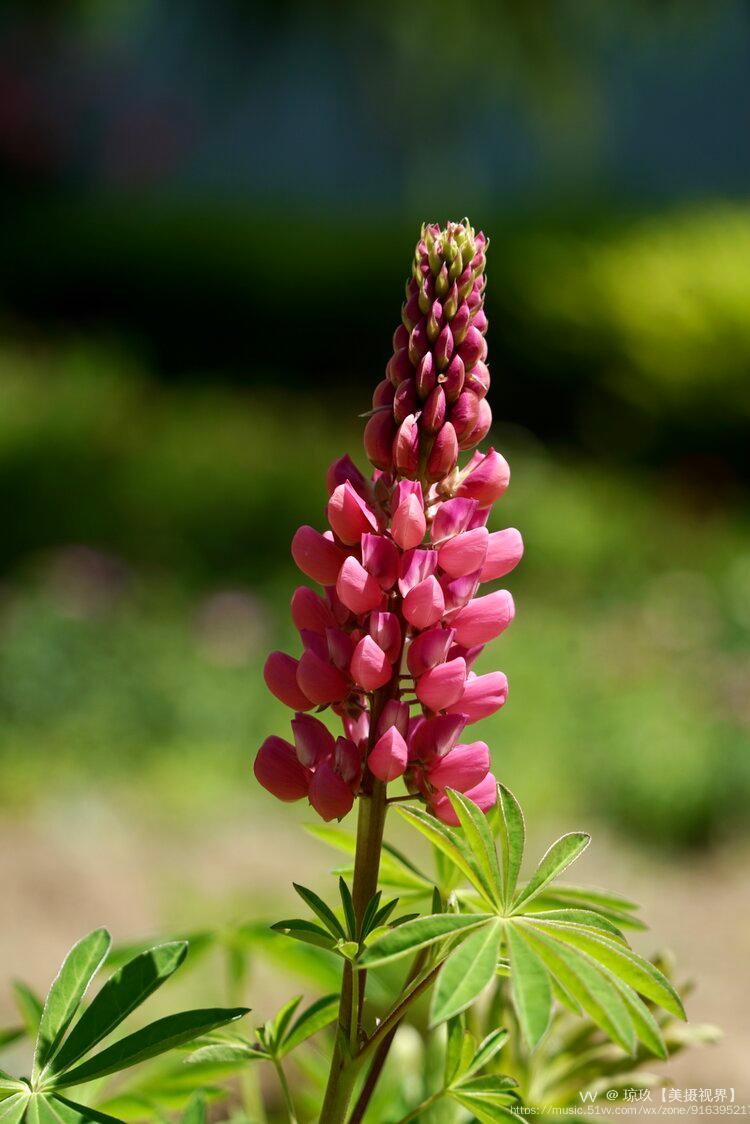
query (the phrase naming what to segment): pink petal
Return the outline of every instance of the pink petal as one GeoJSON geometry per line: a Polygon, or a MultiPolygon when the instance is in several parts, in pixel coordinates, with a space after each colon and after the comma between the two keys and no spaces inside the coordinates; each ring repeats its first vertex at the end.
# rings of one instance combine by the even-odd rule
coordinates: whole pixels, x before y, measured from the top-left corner
{"type": "Polygon", "coordinates": [[[462,696],[455,702],[450,704],[445,708],[451,713],[463,713],[471,723],[494,714],[506,703],[508,692],[508,680],[503,672],[492,672],[479,676],[468,676],[462,696]]]}
{"type": "Polygon", "coordinates": [[[356,491],[348,480],[338,486],[330,497],[327,509],[328,520],[334,532],[341,541],[349,545],[358,544],[362,534],[377,530],[377,521],[373,513],[360,495],[356,491]]]}
{"type": "Polygon", "coordinates": [[[297,681],[300,688],[308,698],[317,705],[325,705],[342,700],[349,691],[349,684],[347,679],[334,665],[323,660],[313,650],[307,650],[302,655],[297,670],[297,681]]]}
{"type": "MultiPolygon", "coordinates": [[[[497,782],[492,773],[488,773],[486,777],[475,787],[464,794],[476,804],[477,804],[481,811],[486,812],[493,807],[497,800],[497,782]]],[[[458,818],[447,796],[440,796],[430,803],[430,811],[443,822],[452,826],[458,826],[458,818]]]]}
{"type": "Polygon", "coordinates": [[[385,653],[390,664],[395,663],[401,651],[402,639],[401,625],[396,614],[389,612],[374,612],[370,614],[369,627],[370,635],[385,653]]]}
{"type": "Polygon", "coordinates": [[[366,691],[373,691],[384,685],[391,678],[392,670],[385,653],[370,636],[365,636],[358,643],[353,654],[350,667],[350,673],[355,682],[366,691]]]}
{"type": "Polygon", "coordinates": [[[392,520],[391,532],[394,540],[402,550],[408,550],[418,546],[424,538],[426,530],[426,520],[423,507],[416,495],[412,494],[398,506],[392,520]]]}
{"type": "Polygon", "coordinates": [[[435,543],[439,543],[448,538],[467,530],[478,505],[476,500],[465,498],[454,498],[441,503],[438,507],[434,517],[431,529],[431,540],[435,543]]]}
{"type": "Polygon", "coordinates": [[[428,771],[428,778],[431,785],[440,792],[449,787],[461,792],[467,791],[484,779],[490,769],[490,758],[488,746],[482,740],[473,743],[456,746],[444,756],[437,759],[428,771]]]}
{"type": "Polygon", "coordinates": [[[298,630],[308,630],[323,633],[327,627],[333,625],[334,621],[331,609],[321,597],[308,587],[301,586],[296,589],[291,601],[291,613],[295,625],[298,630]]]}
{"type": "Polygon", "coordinates": [[[461,714],[439,714],[432,718],[423,720],[414,730],[409,740],[410,759],[427,763],[433,759],[443,757],[453,749],[466,725],[466,717],[461,714]]]}
{"type": "Polygon", "coordinates": [[[404,598],[412,588],[434,573],[437,567],[437,555],[434,550],[412,549],[404,554],[401,560],[400,573],[398,584],[399,591],[404,598]]]}
{"type": "Polygon", "coordinates": [[[361,536],[362,565],[378,582],[383,589],[390,589],[396,581],[399,572],[400,556],[398,549],[392,541],[381,535],[367,534],[361,536]]]}
{"type": "Polygon", "coordinates": [[[501,590],[473,600],[458,612],[451,622],[456,631],[456,642],[462,645],[471,646],[486,643],[501,634],[512,620],[515,612],[513,598],[507,590],[501,590]]]}
{"type": "Polygon", "coordinates": [[[382,781],[387,782],[392,781],[404,773],[408,757],[408,747],[402,735],[395,726],[391,726],[379,739],[371,751],[367,760],[368,766],[373,775],[382,781]]]}
{"type": "Polygon", "coordinates": [[[272,736],[264,741],[257,754],[253,768],[255,777],[264,788],[279,799],[286,802],[293,802],[308,795],[311,774],[299,761],[293,748],[289,743],[278,737],[272,736]]]}
{"type": "Polygon", "coordinates": [[[481,574],[481,581],[486,582],[502,577],[513,569],[521,559],[524,549],[522,537],[519,531],[514,528],[507,528],[500,531],[494,532],[489,535],[488,546],[486,558],[481,574]]]}
{"type": "Polygon", "coordinates": [[[309,790],[309,802],[325,822],[335,819],[340,819],[351,810],[354,800],[354,795],[351,789],[328,762],[323,762],[316,770],[311,779],[309,790]]]}
{"type": "Polygon", "coordinates": [[[370,611],[378,607],[382,599],[382,593],[381,588],[377,580],[371,576],[353,556],[348,556],[341,567],[336,584],[336,591],[343,604],[355,614],[360,615],[370,611]]]}
{"type": "Polygon", "coordinates": [[[488,546],[489,534],[484,526],[457,535],[444,544],[438,551],[438,562],[440,566],[449,576],[456,578],[468,575],[482,568],[485,562],[488,546]]]}
{"type": "Polygon", "coordinates": [[[426,629],[440,620],[445,608],[443,592],[439,583],[434,576],[430,576],[410,590],[404,599],[402,607],[403,614],[406,620],[417,629],[426,629]]]}
{"type": "Polygon", "coordinates": [[[298,661],[285,653],[277,651],[269,654],[264,667],[264,678],[267,686],[273,695],[283,703],[296,711],[305,711],[311,709],[313,702],[303,693],[298,684],[297,679],[298,661]]]}
{"type": "Polygon", "coordinates": [[[313,580],[325,586],[334,585],[345,556],[340,547],[310,526],[304,525],[297,530],[292,541],[291,550],[295,562],[301,571],[313,580]]]}
{"type": "Polygon", "coordinates": [[[438,711],[447,709],[456,703],[463,693],[466,674],[466,668],[463,659],[459,657],[447,663],[442,664],[424,673],[416,683],[416,692],[419,699],[429,710],[438,711]]]}
{"type": "Polygon", "coordinates": [[[463,479],[458,492],[459,497],[475,498],[481,507],[488,507],[499,498],[507,488],[510,478],[510,469],[504,458],[492,448],[487,453],[476,460],[472,458],[464,472],[463,479]]]}
{"type": "Polygon", "coordinates": [[[297,757],[301,763],[307,767],[314,767],[323,759],[332,755],[335,744],[333,736],[326,726],[322,722],[310,715],[298,713],[291,723],[293,732],[297,757]]]}
{"type": "Polygon", "coordinates": [[[417,678],[430,668],[446,661],[449,649],[453,643],[455,635],[452,629],[437,628],[421,633],[414,638],[409,646],[407,656],[407,664],[410,674],[417,678]]]}

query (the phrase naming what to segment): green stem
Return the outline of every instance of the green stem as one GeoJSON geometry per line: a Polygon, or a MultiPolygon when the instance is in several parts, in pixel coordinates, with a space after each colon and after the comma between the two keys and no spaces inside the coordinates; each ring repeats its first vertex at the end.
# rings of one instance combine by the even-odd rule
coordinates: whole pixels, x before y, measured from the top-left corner
{"type": "MultiPolygon", "coordinates": [[[[343,1124],[360,1064],[352,1057],[358,1046],[358,1030],[362,1012],[363,988],[357,980],[357,993],[355,997],[353,966],[347,961],[344,965],[339,1013],[339,1028],[320,1119],[327,1124],[343,1124]]],[[[361,924],[365,908],[376,891],[386,811],[386,785],[373,778],[371,792],[360,796],[352,896],[357,926],[361,924]]],[[[374,701],[371,723],[373,730],[385,699],[374,701]]]]}
{"type": "Polygon", "coordinates": [[[283,1094],[288,1117],[289,1124],[297,1124],[297,1120],[294,1106],[289,1086],[283,1068],[279,1059],[274,1056],[273,1063],[277,1073],[283,1094]]]}

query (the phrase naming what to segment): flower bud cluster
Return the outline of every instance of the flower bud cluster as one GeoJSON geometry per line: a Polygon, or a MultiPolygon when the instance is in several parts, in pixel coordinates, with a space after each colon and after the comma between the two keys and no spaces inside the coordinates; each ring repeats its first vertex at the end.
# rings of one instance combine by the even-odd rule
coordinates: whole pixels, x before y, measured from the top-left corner
{"type": "Polygon", "coordinates": [[[486,340],[487,320],[483,305],[487,240],[482,232],[476,233],[467,221],[448,224],[444,230],[432,223],[422,228],[402,310],[402,320],[393,337],[393,354],[386,367],[386,376],[373,393],[373,411],[364,434],[365,449],[372,464],[381,471],[394,471],[402,477],[438,482],[456,466],[459,450],[471,450],[489,432],[492,416],[486,397],[490,385],[486,340]]]}
{"type": "Polygon", "coordinates": [[[301,585],[292,596],[291,613],[300,638],[300,655],[272,652],[263,671],[268,689],[294,712],[289,740],[273,736],[262,744],[253,767],[260,783],[282,801],[307,799],[325,821],[346,816],[358,794],[402,778],[408,792],[424,799],[429,809],[446,823],[456,822],[446,789],[463,791],[485,811],[495,803],[496,789],[487,745],[466,735],[467,727],[499,710],[507,699],[508,681],[502,672],[478,674],[472,669],[485,644],[500,635],[514,618],[514,604],[510,592],[486,587],[512,570],[523,554],[522,538],[514,528],[491,532],[486,528],[491,508],[508,486],[511,471],[496,450],[475,451],[463,469],[457,466],[458,447],[471,448],[489,428],[489,407],[478,406],[474,427],[456,425],[469,395],[481,405],[487,388],[482,300],[485,239],[466,224],[451,224],[445,229],[423,227],[404,311],[405,355],[389,364],[390,404],[372,415],[367,434],[391,426],[388,457],[372,457],[377,468],[368,480],[347,455],[333,464],[327,475],[327,530],[300,526],[291,545],[297,568],[322,591],[301,585]],[[399,389],[411,381],[416,408],[400,419],[399,389]],[[328,708],[340,719],[342,732],[337,738],[312,712],[328,708]],[[440,435],[447,432],[452,451],[448,457],[435,453],[440,435]],[[425,356],[432,356],[434,380],[429,379],[425,356]],[[436,414],[428,404],[445,401],[436,414]]]}

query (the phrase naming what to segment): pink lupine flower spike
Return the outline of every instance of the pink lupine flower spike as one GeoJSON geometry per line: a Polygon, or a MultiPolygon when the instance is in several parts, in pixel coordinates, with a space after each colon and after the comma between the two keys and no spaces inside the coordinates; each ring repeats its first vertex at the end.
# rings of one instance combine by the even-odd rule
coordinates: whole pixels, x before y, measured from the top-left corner
{"type": "Polygon", "coordinates": [[[491,509],[508,487],[511,472],[500,452],[475,448],[491,427],[484,299],[487,239],[465,222],[422,227],[385,377],[376,387],[363,444],[374,471],[367,477],[347,454],[333,464],[327,474],[326,528],[300,527],[292,541],[292,556],[303,576],[319,588],[300,585],[291,599],[292,618],[301,638],[298,654],[271,653],[265,665],[268,690],[294,711],[290,739],[267,737],[255,760],[255,776],[268,791],[283,801],[306,799],[325,821],[345,817],[359,795],[372,793],[376,787],[397,784],[448,824],[457,822],[446,789],[463,791],[486,812],[496,801],[496,786],[486,742],[467,736],[466,728],[502,708],[509,686],[502,671],[476,673],[473,665],[485,646],[510,626],[516,609],[510,592],[486,586],[508,574],[522,558],[523,542],[517,529],[488,530],[491,509]],[[458,464],[461,453],[473,451],[464,465],[458,464]],[[332,722],[316,716],[326,710],[332,722]]]}

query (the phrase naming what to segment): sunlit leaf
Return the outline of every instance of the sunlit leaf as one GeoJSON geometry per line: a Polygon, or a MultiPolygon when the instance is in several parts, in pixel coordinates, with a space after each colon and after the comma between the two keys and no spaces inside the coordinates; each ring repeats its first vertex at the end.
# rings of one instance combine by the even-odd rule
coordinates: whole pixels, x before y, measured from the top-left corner
{"type": "Polygon", "coordinates": [[[408,805],[397,805],[397,812],[422,834],[463,873],[468,880],[482,896],[486,897],[487,893],[474,859],[462,840],[434,817],[416,806],[408,805]]]}
{"type": "Polygon", "coordinates": [[[505,908],[509,909],[512,902],[523,857],[525,841],[525,826],[523,813],[514,795],[504,785],[498,784],[498,806],[500,818],[498,836],[501,855],[502,879],[502,897],[505,908]]]}
{"type": "Polygon", "coordinates": [[[505,1044],[508,1037],[508,1029],[500,1028],[489,1033],[478,1046],[464,1074],[467,1077],[474,1075],[482,1068],[487,1065],[505,1044]]]}
{"type": "Polygon", "coordinates": [[[548,1028],[552,1013],[552,993],[548,971],[532,947],[524,940],[523,930],[509,923],[507,930],[507,939],[511,963],[511,987],[515,1009],[527,1044],[532,1049],[536,1046],[548,1028]]]}
{"type": "Polygon", "coordinates": [[[65,1032],[70,1024],[91,981],[108,953],[111,943],[110,934],[104,929],[98,929],[89,934],[74,945],[66,957],[48,992],[40,1020],[35,1052],[33,1072],[38,1074],[54,1054],[65,1032]]]}
{"type": "Polygon", "coordinates": [[[327,930],[312,922],[301,919],[286,919],[272,924],[271,929],[297,940],[330,950],[334,948],[335,942],[327,930]]]}
{"type": "Polygon", "coordinates": [[[487,898],[498,907],[502,907],[503,901],[500,872],[494,840],[490,832],[485,814],[474,803],[459,792],[447,788],[446,792],[458,818],[482,878],[487,898]]]}
{"type": "Polygon", "coordinates": [[[166,981],[184,961],[188,948],[186,942],[172,942],[142,952],[115,972],[106,982],[79,1019],[49,1066],[50,1073],[60,1072],[75,1063],[108,1035],[166,981]]]}
{"type": "Polygon", "coordinates": [[[278,1052],[280,1057],[284,1056],[303,1042],[336,1020],[338,1016],[339,996],[331,994],[320,998],[300,1014],[286,1036],[278,1052]]]}
{"type": "Polygon", "coordinates": [[[522,905],[525,905],[572,863],[590,843],[590,836],[583,832],[573,832],[565,835],[552,844],[541,860],[535,873],[513,902],[513,912],[518,911],[522,905]]]}
{"type": "Polygon", "coordinates": [[[19,1124],[27,1109],[29,1101],[29,1091],[27,1087],[23,1091],[15,1093],[6,1099],[0,1102],[0,1120],[5,1124],[19,1124]]]}
{"type": "Polygon", "coordinates": [[[441,969],[433,994],[431,1006],[430,1023],[434,1026],[466,1009],[484,989],[494,976],[503,930],[503,923],[498,919],[494,919],[469,935],[449,956],[441,969]]]}
{"type": "Polygon", "coordinates": [[[192,1010],[164,1017],[114,1043],[79,1066],[54,1077],[52,1087],[57,1088],[68,1087],[95,1079],[125,1068],[174,1048],[212,1030],[241,1018],[249,1012],[247,1008],[212,1008],[200,1010],[192,1010]]]}
{"type": "Polygon", "coordinates": [[[338,919],[331,908],[316,894],[312,890],[293,882],[294,889],[303,900],[329,930],[336,939],[342,938],[346,935],[338,919]]]}

